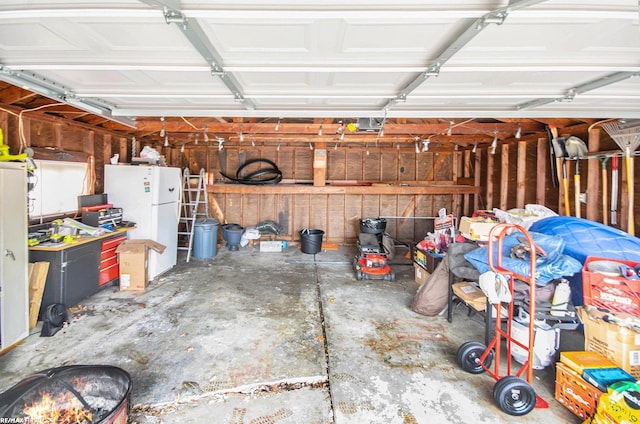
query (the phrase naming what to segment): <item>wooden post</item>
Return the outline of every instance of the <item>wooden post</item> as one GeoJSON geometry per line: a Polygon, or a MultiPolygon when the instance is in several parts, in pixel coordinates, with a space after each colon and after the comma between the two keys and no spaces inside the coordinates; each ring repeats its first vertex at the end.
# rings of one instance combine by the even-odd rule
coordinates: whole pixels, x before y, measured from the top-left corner
{"type": "Polygon", "coordinates": [[[508,203],[509,177],[509,145],[505,143],[501,147],[501,170],[500,197],[500,209],[504,210],[508,209],[508,203]]]}
{"type": "Polygon", "coordinates": [[[494,185],[493,178],[494,180],[494,161],[495,155],[491,154],[489,150],[487,150],[487,172],[486,195],[486,203],[485,208],[489,210],[493,209],[494,185]]]}
{"type": "MultiPolygon", "coordinates": [[[[604,218],[608,212],[607,207],[600,211],[602,204],[599,196],[601,181],[601,163],[599,159],[594,158],[587,161],[587,187],[586,191],[587,195],[586,218],[593,221],[598,221],[604,218]]],[[[600,150],[600,142],[601,128],[595,127],[588,133],[588,144],[590,152],[596,152],[600,150]]],[[[603,198],[607,193],[602,193],[603,198]]]]}
{"type": "MultiPolygon", "coordinates": [[[[458,180],[462,175],[461,170],[462,161],[461,160],[462,156],[462,152],[458,151],[454,151],[452,159],[453,159],[452,168],[452,180],[456,185],[458,180]]],[[[462,195],[454,195],[452,198],[452,209],[451,213],[458,217],[460,217],[462,213],[461,203],[462,201],[462,195]]]]}
{"type": "Polygon", "coordinates": [[[323,143],[317,143],[314,147],[313,170],[313,186],[325,186],[326,184],[327,156],[326,143],[322,142],[323,143]]]}
{"type": "Polygon", "coordinates": [[[526,171],[527,153],[527,143],[524,141],[519,141],[518,144],[517,156],[516,185],[516,207],[522,209],[525,207],[525,190],[526,171]]]}
{"type": "MultiPolygon", "coordinates": [[[[470,179],[472,170],[471,161],[471,151],[467,149],[464,153],[464,169],[463,173],[464,177],[470,179]]],[[[469,216],[471,213],[470,209],[471,205],[470,206],[471,200],[471,196],[467,194],[463,196],[464,201],[463,210],[463,216],[469,216]]]]}
{"type": "MultiPolygon", "coordinates": [[[[474,178],[474,186],[479,187],[481,184],[481,179],[482,159],[482,155],[480,150],[476,149],[475,158],[475,170],[474,168],[475,173],[474,178]]],[[[474,211],[478,210],[480,206],[480,198],[481,194],[474,194],[474,201],[473,203],[474,207],[474,211]]]]}
{"type": "Polygon", "coordinates": [[[549,155],[548,148],[548,140],[544,138],[540,138],[537,142],[537,148],[536,177],[537,175],[536,184],[536,203],[542,205],[546,205],[546,191],[547,169],[547,164],[549,155]]]}

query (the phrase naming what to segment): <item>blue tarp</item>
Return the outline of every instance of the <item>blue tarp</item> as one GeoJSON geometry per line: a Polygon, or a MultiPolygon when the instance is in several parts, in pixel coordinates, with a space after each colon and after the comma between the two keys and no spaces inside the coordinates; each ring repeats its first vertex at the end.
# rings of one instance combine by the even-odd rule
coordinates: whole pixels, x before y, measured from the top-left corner
{"type": "MultiPolygon", "coordinates": [[[[536,285],[544,285],[555,279],[572,275],[581,271],[582,265],[579,261],[562,253],[566,244],[561,237],[547,235],[529,231],[535,244],[546,252],[546,256],[539,257],[536,261],[536,285]]],[[[517,237],[526,240],[521,232],[516,232],[503,238],[502,253],[502,267],[510,271],[521,275],[530,279],[530,261],[517,258],[511,258],[511,249],[521,242],[517,237]]],[[[465,254],[465,259],[472,263],[479,272],[483,273],[490,270],[488,260],[489,246],[484,246],[465,254]]],[[[497,243],[493,245],[494,257],[497,258],[497,243]]]]}
{"type": "Polygon", "coordinates": [[[563,238],[565,245],[564,253],[584,263],[587,256],[596,256],[606,258],[627,260],[640,262],[640,239],[615,228],[585,219],[580,218],[563,216],[564,217],[548,217],[533,223],[529,230],[549,235],[557,235],[563,238]]]}
{"type": "MultiPolygon", "coordinates": [[[[582,218],[561,216],[544,218],[532,224],[529,230],[550,235],[561,236],[565,243],[564,253],[574,258],[583,264],[588,256],[595,256],[604,258],[617,259],[640,262],[640,239],[630,235],[615,228],[582,218]]],[[[584,304],[582,274],[578,273],[568,279],[572,290],[572,300],[575,306],[584,304]]]]}

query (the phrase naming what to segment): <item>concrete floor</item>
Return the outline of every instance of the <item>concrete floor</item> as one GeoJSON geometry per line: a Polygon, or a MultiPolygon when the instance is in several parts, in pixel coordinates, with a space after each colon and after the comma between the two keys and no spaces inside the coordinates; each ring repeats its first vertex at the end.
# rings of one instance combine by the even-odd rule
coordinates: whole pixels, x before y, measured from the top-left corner
{"type": "MultiPolygon", "coordinates": [[[[51,367],[74,364],[107,364],[124,368],[133,378],[131,423],[199,423],[252,424],[473,423],[580,423],[578,419],[554,399],[554,367],[535,372],[535,391],[551,405],[549,409],[536,409],[524,417],[515,418],[503,413],[492,398],[494,380],[487,374],[474,375],[461,370],[456,362],[456,351],[464,341],[484,341],[482,317],[467,317],[465,307],[457,306],[452,325],[443,316],[427,317],[412,312],[409,307],[418,287],[410,261],[395,265],[396,281],[356,281],[350,264],[356,248],[344,246],[338,251],[323,251],[313,257],[291,246],[282,253],[260,253],[257,248],[245,248],[233,253],[223,246],[214,258],[205,260],[192,259],[188,264],[181,258],[177,267],[152,283],[145,292],[118,291],[118,287],[108,287],[84,301],[72,316],[71,324],[51,338],[39,337],[40,323],[24,343],[0,357],[0,391],[4,391],[31,373],[51,367]]],[[[562,332],[561,349],[582,350],[582,334],[575,332],[562,332]]]]}

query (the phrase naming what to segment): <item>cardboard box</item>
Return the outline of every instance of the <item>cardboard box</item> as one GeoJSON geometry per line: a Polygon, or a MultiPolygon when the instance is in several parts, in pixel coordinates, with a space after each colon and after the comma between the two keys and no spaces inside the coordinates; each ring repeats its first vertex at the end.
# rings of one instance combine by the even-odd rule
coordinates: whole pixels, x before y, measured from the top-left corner
{"type": "Polygon", "coordinates": [[[462,282],[460,283],[456,283],[452,286],[454,294],[466,304],[478,311],[485,311],[487,299],[484,293],[476,284],[467,282],[462,282]]]}
{"type": "Polygon", "coordinates": [[[166,246],[152,240],[127,240],[121,243],[116,250],[118,257],[120,272],[119,284],[121,290],[144,290],[148,284],[148,274],[147,270],[148,262],[148,250],[151,249],[161,254],[165,251],[166,246]]]}
{"type": "Polygon", "coordinates": [[[491,229],[499,223],[486,218],[476,218],[462,217],[459,224],[459,232],[468,239],[472,240],[487,241],[491,229]]]}
{"type": "Polygon", "coordinates": [[[443,257],[443,255],[436,254],[426,251],[414,246],[412,249],[413,253],[413,261],[421,266],[429,273],[433,273],[435,269],[440,263],[443,257]]]}
{"type": "Polygon", "coordinates": [[[419,284],[420,285],[424,284],[427,280],[429,278],[430,274],[427,270],[417,263],[414,262],[415,280],[415,282],[419,284]]]}
{"type": "Polygon", "coordinates": [[[590,307],[578,307],[577,309],[580,320],[584,324],[585,345],[585,350],[601,353],[635,378],[640,379],[640,333],[631,328],[618,325],[614,323],[616,320],[625,321],[615,314],[603,311],[590,307]]]}

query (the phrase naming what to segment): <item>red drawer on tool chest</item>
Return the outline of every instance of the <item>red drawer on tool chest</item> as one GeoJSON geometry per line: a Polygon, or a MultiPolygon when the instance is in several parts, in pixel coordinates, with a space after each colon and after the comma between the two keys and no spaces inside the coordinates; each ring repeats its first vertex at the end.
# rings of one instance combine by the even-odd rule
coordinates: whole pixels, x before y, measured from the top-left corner
{"type": "Polygon", "coordinates": [[[127,239],[126,235],[119,235],[121,236],[116,236],[103,241],[102,244],[100,266],[99,284],[104,285],[118,278],[119,276],[119,268],[116,250],[121,243],[127,239]]]}

